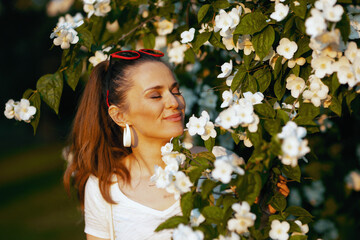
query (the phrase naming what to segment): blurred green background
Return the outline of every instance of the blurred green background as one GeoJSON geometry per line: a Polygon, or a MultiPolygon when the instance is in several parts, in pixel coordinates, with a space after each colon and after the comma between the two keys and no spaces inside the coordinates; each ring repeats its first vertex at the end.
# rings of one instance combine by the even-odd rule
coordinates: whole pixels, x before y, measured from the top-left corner
{"type": "MultiPolygon", "coordinates": [[[[31,125],[6,119],[1,113],[0,123],[0,239],[9,240],[34,239],[85,239],[83,218],[77,202],[76,197],[69,197],[63,187],[62,180],[65,164],[61,154],[68,134],[77,100],[78,94],[65,85],[60,110],[58,116],[44,104],[41,108],[41,117],[39,127],[35,137],[31,125]]],[[[45,74],[55,72],[59,65],[61,53],[60,48],[54,48],[50,50],[52,43],[49,36],[57,22],[58,17],[48,17],[46,13],[46,1],[16,0],[0,0],[0,22],[2,31],[0,40],[1,46],[0,57],[0,77],[2,85],[0,89],[0,105],[5,109],[5,104],[9,99],[20,100],[24,91],[28,88],[35,89],[36,80],[45,74]]]]}
{"type": "MultiPolygon", "coordinates": [[[[8,120],[2,113],[0,120],[0,239],[8,240],[35,239],[85,239],[83,218],[76,199],[67,195],[62,184],[62,177],[65,167],[65,162],[62,157],[62,150],[65,144],[78,99],[83,85],[80,84],[74,93],[65,83],[58,116],[43,103],[41,109],[41,117],[36,137],[30,124],[8,120]]],[[[351,171],[360,169],[360,99],[358,95],[352,104],[353,114],[349,113],[345,104],[343,105],[344,115],[343,119],[329,118],[321,124],[325,126],[331,124],[331,128],[322,133],[318,133],[309,138],[309,145],[319,158],[309,159],[309,165],[300,161],[305,179],[301,184],[290,182],[291,194],[288,200],[294,205],[301,205],[310,211],[317,219],[310,227],[309,239],[356,239],[360,228],[360,192],[346,188],[346,177],[351,171]]],[[[51,48],[52,42],[49,37],[59,18],[46,16],[46,0],[0,0],[1,47],[0,56],[0,78],[3,85],[0,89],[0,105],[5,109],[5,104],[9,99],[20,100],[24,91],[28,88],[35,88],[36,80],[46,73],[55,73],[60,63],[61,48],[57,47],[51,48]]],[[[234,150],[241,153],[245,148],[241,146],[234,150]]]]}

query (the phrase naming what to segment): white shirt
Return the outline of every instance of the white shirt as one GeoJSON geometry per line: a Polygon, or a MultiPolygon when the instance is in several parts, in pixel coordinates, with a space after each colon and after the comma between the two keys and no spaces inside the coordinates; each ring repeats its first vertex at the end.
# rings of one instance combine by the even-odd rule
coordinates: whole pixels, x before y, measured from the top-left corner
{"type": "Polygon", "coordinates": [[[85,221],[85,233],[101,238],[110,239],[110,226],[111,222],[110,215],[110,211],[112,210],[112,218],[116,240],[141,239],[141,240],[148,239],[166,240],[171,239],[172,230],[163,230],[159,232],[154,232],[157,226],[169,218],[176,215],[181,215],[180,200],[177,201],[167,209],[162,211],[151,208],[130,199],[122,193],[117,183],[113,184],[110,188],[110,191],[112,198],[118,204],[113,204],[111,209],[109,205],[102,196],[100,191],[97,177],[91,175],[88,180],[85,187],[85,199],[84,203],[85,221]]]}

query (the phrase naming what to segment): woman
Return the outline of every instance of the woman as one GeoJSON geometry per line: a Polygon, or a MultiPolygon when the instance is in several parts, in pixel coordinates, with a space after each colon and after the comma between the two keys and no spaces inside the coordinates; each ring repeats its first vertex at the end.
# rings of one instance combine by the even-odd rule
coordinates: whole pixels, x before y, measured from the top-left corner
{"type": "Polygon", "coordinates": [[[170,239],[170,233],[165,230],[156,235],[153,230],[167,218],[181,212],[178,201],[164,189],[158,189],[149,179],[154,173],[154,164],[165,168],[165,164],[161,159],[161,153],[160,148],[168,142],[173,137],[183,134],[185,102],[179,91],[179,86],[168,66],[160,60],[161,52],[157,51],[129,51],[111,55],[110,63],[106,60],[95,67],[86,86],[74,121],[69,152],[73,153],[73,161],[69,164],[64,177],[65,186],[69,189],[72,177],[85,213],[85,230],[88,240],[97,239],[110,239],[111,228],[108,209],[109,203],[120,203],[112,206],[113,224],[115,231],[116,239],[170,239]],[[130,129],[131,141],[130,146],[126,140],[124,148],[123,133],[128,134],[126,129],[130,129]]]}
{"type": "MultiPolygon", "coordinates": [[[[172,216],[181,214],[179,200],[175,201],[173,195],[162,189],[158,189],[149,179],[154,173],[154,166],[157,165],[164,168],[166,164],[162,161],[160,149],[173,137],[183,134],[185,102],[179,90],[179,86],[168,66],[162,62],[160,58],[164,54],[159,51],[151,50],[141,50],[139,51],[123,51],[112,54],[109,62],[105,61],[97,65],[93,70],[84,91],[74,122],[69,151],[73,156],[65,173],[64,180],[65,186],[69,191],[71,183],[77,188],[80,201],[85,214],[85,231],[88,240],[117,239],[171,239],[171,230],[165,230],[155,233],[155,228],[166,219],[172,216]]],[[[280,187],[280,191],[289,192],[285,183],[285,187],[280,187]]]]}

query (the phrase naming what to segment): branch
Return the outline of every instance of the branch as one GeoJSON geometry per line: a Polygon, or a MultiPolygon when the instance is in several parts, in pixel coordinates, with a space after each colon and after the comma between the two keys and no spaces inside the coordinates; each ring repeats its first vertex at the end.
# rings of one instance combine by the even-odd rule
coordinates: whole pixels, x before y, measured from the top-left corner
{"type": "Polygon", "coordinates": [[[154,16],[150,18],[149,18],[146,20],[142,22],[134,28],[127,33],[122,36],[118,41],[118,45],[120,41],[124,39],[135,31],[139,28],[145,24],[146,24],[155,18],[155,16],[154,16]]]}

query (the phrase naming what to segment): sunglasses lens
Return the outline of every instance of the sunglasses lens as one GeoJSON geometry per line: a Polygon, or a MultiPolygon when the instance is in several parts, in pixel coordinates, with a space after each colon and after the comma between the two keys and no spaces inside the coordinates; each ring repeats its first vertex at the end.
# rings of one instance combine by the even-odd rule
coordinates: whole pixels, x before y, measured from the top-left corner
{"type": "Polygon", "coordinates": [[[147,49],[146,49],[144,50],[143,51],[143,52],[157,55],[157,54],[161,54],[163,53],[157,50],[147,49]]]}

